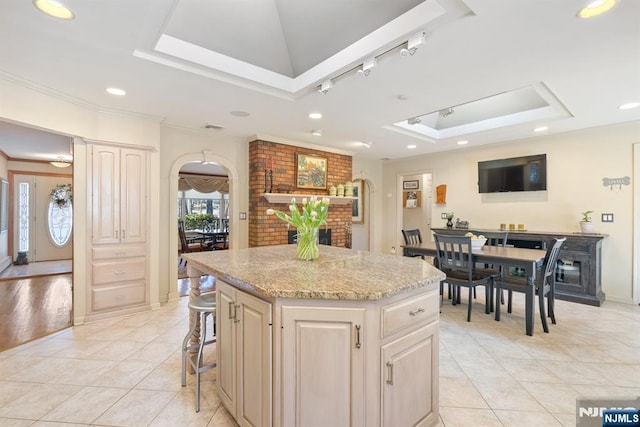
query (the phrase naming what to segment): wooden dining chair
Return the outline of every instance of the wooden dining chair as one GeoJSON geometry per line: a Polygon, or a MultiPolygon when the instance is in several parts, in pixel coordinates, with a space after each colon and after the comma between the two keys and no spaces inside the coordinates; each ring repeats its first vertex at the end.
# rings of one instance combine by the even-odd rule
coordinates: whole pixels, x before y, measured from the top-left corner
{"type": "MultiPolygon", "coordinates": [[[[548,248],[541,269],[537,272],[534,292],[538,295],[539,309],[544,332],[548,333],[547,315],[545,312],[545,299],[546,297],[548,315],[551,319],[552,323],[556,324],[554,309],[555,293],[555,272],[560,252],[566,240],[566,237],[553,239],[552,244],[548,248]]],[[[495,282],[496,297],[495,320],[500,321],[500,305],[498,299],[502,289],[509,290],[508,303],[508,312],[511,313],[512,305],[512,291],[523,293],[530,291],[528,282],[526,278],[505,275],[495,282]]]]}
{"type": "Polygon", "coordinates": [[[211,249],[205,243],[203,239],[191,240],[187,239],[185,228],[183,220],[178,220],[178,231],[180,242],[180,253],[186,253],[204,251],[211,249]]]}
{"type": "MultiPolygon", "coordinates": [[[[412,229],[404,230],[403,228],[402,233],[405,245],[417,245],[422,243],[422,239],[421,234],[419,229],[412,229]]],[[[410,255],[413,257],[419,257],[423,259],[427,258],[423,255],[416,255],[410,255]]]]}
{"type": "Polygon", "coordinates": [[[438,263],[438,268],[446,274],[446,278],[444,281],[451,285],[453,289],[452,304],[455,305],[460,301],[460,288],[465,287],[469,288],[467,315],[467,321],[470,322],[471,316],[473,297],[473,290],[478,286],[485,286],[485,313],[489,314],[491,305],[491,293],[493,288],[495,275],[493,271],[475,267],[472,251],[471,240],[469,237],[446,235],[434,233],[438,263]]]}

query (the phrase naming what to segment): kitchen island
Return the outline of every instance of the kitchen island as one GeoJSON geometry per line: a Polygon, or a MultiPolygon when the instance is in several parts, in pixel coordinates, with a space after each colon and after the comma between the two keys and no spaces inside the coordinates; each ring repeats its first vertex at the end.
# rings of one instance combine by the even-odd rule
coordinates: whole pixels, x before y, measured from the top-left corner
{"type": "Polygon", "coordinates": [[[438,423],[438,348],[439,284],[445,275],[421,259],[384,255],[321,245],[319,260],[303,261],[295,259],[296,245],[284,245],[186,254],[192,276],[204,273],[216,276],[217,310],[217,362],[216,385],[219,397],[227,409],[240,425],[271,426],[430,426],[438,423]]]}

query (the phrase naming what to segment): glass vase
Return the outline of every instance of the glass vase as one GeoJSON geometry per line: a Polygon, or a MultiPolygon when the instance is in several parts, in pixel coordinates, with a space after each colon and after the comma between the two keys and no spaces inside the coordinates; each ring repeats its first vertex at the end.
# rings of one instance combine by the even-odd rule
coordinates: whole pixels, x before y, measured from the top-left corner
{"type": "Polygon", "coordinates": [[[306,230],[298,230],[297,239],[297,251],[296,255],[298,259],[305,260],[316,260],[319,256],[319,250],[318,246],[319,242],[319,232],[317,228],[306,230]]]}

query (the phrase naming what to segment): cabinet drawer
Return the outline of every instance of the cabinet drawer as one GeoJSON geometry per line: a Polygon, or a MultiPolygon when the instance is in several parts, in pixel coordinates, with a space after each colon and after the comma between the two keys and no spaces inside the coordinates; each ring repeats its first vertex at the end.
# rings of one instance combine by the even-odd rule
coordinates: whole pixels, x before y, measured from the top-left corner
{"type": "Polygon", "coordinates": [[[562,252],[563,251],[589,252],[589,242],[587,241],[571,239],[567,239],[565,243],[562,248],[562,252]]]}
{"type": "Polygon", "coordinates": [[[121,258],[138,257],[142,257],[146,256],[146,244],[136,244],[134,245],[120,245],[101,247],[94,247],[92,250],[92,259],[96,260],[107,259],[121,258]]]}
{"type": "Polygon", "coordinates": [[[92,285],[98,285],[126,281],[143,280],[146,276],[146,263],[144,258],[138,258],[130,260],[122,260],[93,263],[93,276],[92,285]]]}
{"type": "Polygon", "coordinates": [[[144,280],[138,282],[128,283],[116,286],[107,286],[92,288],[92,310],[97,311],[115,308],[121,308],[132,305],[145,303],[145,290],[146,288],[144,280]]]}
{"type": "Polygon", "coordinates": [[[410,326],[427,320],[431,321],[437,318],[439,310],[439,296],[437,292],[429,292],[429,293],[405,299],[393,304],[382,307],[382,326],[381,330],[383,338],[410,326]]]}

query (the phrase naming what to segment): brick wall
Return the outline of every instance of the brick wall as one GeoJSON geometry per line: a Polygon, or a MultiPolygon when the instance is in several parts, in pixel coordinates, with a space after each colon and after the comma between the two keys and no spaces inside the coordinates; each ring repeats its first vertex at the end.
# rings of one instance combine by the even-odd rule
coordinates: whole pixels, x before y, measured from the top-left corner
{"type": "MultiPolygon", "coordinates": [[[[273,172],[273,192],[309,195],[328,196],[329,192],[328,187],[352,180],[352,157],[333,153],[259,140],[249,143],[249,247],[272,245],[287,244],[287,224],[272,215],[266,215],[266,209],[271,208],[284,211],[288,211],[288,204],[271,204],[260,196],[265,190],[264,174],[266,160],[271,157],[273,172]],[[316,190],[297,188],[295,184],[296,168],[296,153],[314,155],[327,158],[327,190],[316,190]]],[[[343,205],[330,204],[326,228],[332,229],[332,246],[344,247],[346,240],[346,227],[351,225],[352,205],[350,203],[343,205]]],[[[300,202],[301,196],[296,201],[300,202]]]]}

